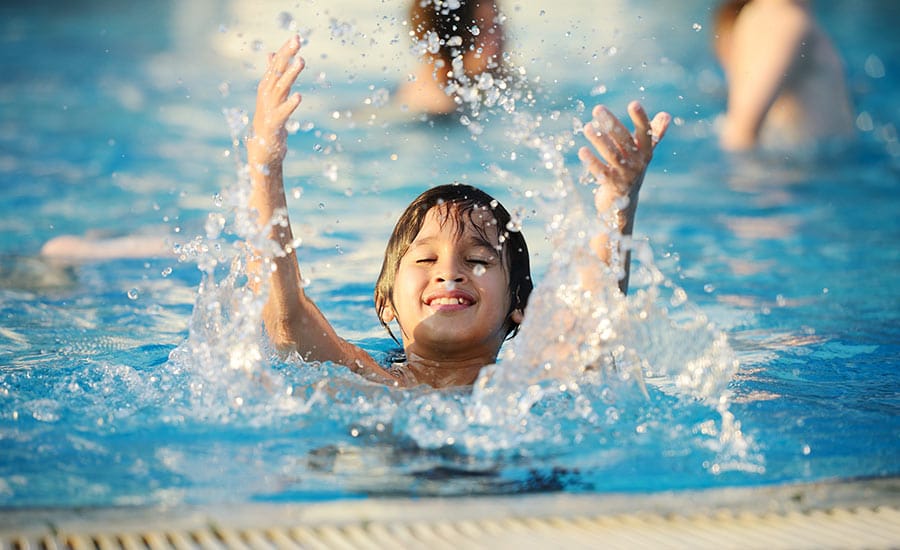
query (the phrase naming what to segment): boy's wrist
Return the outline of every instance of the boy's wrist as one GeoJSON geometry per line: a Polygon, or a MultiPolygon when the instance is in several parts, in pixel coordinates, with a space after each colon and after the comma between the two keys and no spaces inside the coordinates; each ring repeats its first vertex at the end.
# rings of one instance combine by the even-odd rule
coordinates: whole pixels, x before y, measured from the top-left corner
{"type": "Polygon", "coordinates": [[[263,167],[269,170],[280,168],[287,149],[279,144],[273,146],[265,140],[256,136],[247,139],[248,161],[252,167],[263,167]]]}
{"type": "Polygon", "coordinates": [[[638,190],[634,189],[628,194],[622,194],[616,190],[610,189],[604,190],[602,186],[595,198],[595,206],[597,211],[597,215],[601,217],[608,216],[615,216],[616,223],[622,234],[630,234],[638,204],[638,190]]]}

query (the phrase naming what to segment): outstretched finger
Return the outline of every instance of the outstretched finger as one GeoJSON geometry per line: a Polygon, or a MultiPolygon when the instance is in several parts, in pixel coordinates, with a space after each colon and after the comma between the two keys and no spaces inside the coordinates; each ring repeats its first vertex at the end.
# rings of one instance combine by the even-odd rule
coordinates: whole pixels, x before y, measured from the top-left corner
{"type": "Polygon", "coordinates": [[[628,112],[635,127],[634,137],[640,150],[651,154],[653,144],[651,131],[651,124],[647,114],[641,104],[637,101],[631,101],[628,106],[628,112]]]}
{"type": "Polygon", "coordinates": [[[599,155],[609,164],[620,169],[626,161],[621,148],[616,142],[609,131],[604,131],[596,121],[586,123],[583,129],[583,133],[599,155]]]}
{"type": "Polygon", "coordinates": [[[293,35],[288,39],[274,55],[270,56],[269,64],[266,76],[267,78],[278,79],[284,74],[290,61],[300,48],[300,41],[298,35],[293,35]]]}
{"type": "Polygon", "coordinates": [[[592,114],[601,132],[609,136],[616,145],[624,153],[626,157],[635,152],[637,148],[633,137],[629,131],[616,116],[603,105],[598,105],[593,108],[592,114]]]}
{"type": "Polygon", "coordinates": [[[296,80],[299,74],[305,68],[305,60],[301,57],[297,57],[287,67],[283,74],[279,77],[275,84],[275,88],[286,94],[296,80]]]}
{"type": "Polygon", "coordinates": [[[274,110],[273,117],[277,120],[286,121],[301,103],[302,97],[299,93],[295,93],[290,96],[274,110]]]}
{"type": "Polygon", "coordinates": [[[671,116],[665,112],[661,112],[656,114],[651,122],[651,133],[652,143],[654,147],[664,136],[671,121],[671,116]]]}
{"type": "Polygon", "coordinates": [[[578,151],[578,158],[598,182],[608,180],[612,169],[593,154],[588,147],[581,147],[578,151]]]}

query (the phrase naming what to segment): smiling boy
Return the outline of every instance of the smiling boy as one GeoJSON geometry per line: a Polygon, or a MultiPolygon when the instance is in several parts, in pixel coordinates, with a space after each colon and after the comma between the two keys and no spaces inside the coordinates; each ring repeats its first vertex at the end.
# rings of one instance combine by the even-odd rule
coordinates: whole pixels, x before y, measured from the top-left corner
{"type": "MultiPolygon", "coordinates": [[[[388,383],[407,386],[422,384],[443,387],[473,384],[482,367],[495,362],[502,343],[522,322],[531,287],[527,247],[521,233],[506,230],[511,215],[496,200],[475,187],[454,184],[435,187],[414,200],[400,217],[387,246],[384,263],[375,290],[376,310],[383,325],[395,321],[399,324],[406,361],[389,369],[379,364],[370,354],[341,337],[303,290],[290,223],[270,223],[275,214],[287,215],[282,166],[287,148],[284,124],[300,103],[302,97],[290,90],[305,63],[297,54],[301,43],[295,35],[272,55],[258,89],[252,136],[247,143],[251,182],[250,206],[258,211],[260,228],[269,228],[271,238],[285,253],[272,257],[273,269],[263,269],[259,257],[249,265],[257,286],[268,273],[271,285],[262,316],[268,333],[278,350],[297,351],[305,361],[329,361],[345,365],[359,374],[388,383]]],[[[582,146],[578,156],[600,184],[594,195],[598,214],[610,212],[621,198],[627,198],[627,206],[617,213],[621,233],[631,235],[640,187],[655,146],[668,127],[669,115],[660,112],[651,123],[640,104],[632,101],[628,110],[636,129],[633,135],[604,107],[597,106],[583,132],[595,151],[582,146]]],[[[600,261],[608,261],[611,249],[606,234],[593,236],[591,244],[600,261]]],[[[628,258],[625,254],[625,277],[619,287],[627,289],[628,258]]]]}

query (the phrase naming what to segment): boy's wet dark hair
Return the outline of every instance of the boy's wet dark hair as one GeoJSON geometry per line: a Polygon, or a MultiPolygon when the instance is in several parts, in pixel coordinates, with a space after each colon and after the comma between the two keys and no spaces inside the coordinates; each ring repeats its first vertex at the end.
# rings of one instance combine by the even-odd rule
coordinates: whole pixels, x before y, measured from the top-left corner
{"type": "Polygon", "coordinates": [[[426,191],[413,200],[399,218],[387,244],[382,268],[375,287],[375,305],[379,320],[396,342],[400,344],[383,318],[383,313],[387,307],[393,307],[393,289],[397,272],[402,258],[422,228],[428,212],[435,206],[446,209],[446,213],[458,222],[457,229],[461,235],[467,224],[489,240],[484,230],[495,227],[497,239],[500,243],[503,269],[507,271],[509,279],[510,305],[506,330],[507,336],[516,334],[519,327],[510,317],[515,309],[524,310],[533,287],[530,272],[529,254],[524,237],[520,231],[511,231],[507,227],[512,218],[506,208],[487,193],[469,185],[455,183],[438,186],[426,191]],[[491,223],[483,225],[477,217],[483,213],[489,213],[491,223]]]}

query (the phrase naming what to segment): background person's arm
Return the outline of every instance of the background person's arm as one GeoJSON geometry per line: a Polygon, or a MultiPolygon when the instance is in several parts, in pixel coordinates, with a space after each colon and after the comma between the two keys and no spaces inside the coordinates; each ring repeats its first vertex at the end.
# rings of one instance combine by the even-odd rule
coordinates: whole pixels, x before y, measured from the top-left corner
{"type": "Polygon", "coordinates": [[[804,39],[808,35],[812,22],[808,13],[801,7],[789,1],[761,1],[757,0],[746,6],[741,12],[734,26],[726,74],[728,82],[728,104],[721,136],[721,146],[728,150],[746,150],[756,146],[763,121],[782,88],[800,54],[804,39]]]}

